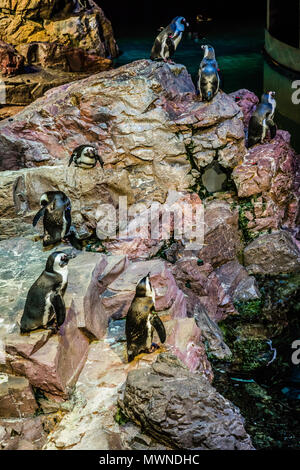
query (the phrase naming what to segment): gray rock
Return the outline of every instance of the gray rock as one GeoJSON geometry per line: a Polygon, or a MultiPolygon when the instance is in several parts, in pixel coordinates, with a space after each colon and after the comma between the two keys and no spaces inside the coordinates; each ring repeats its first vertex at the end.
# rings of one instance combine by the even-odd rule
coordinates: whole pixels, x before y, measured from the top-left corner
{"type": "Polygon", "coordinates": [[[300,271],[300,251],[296,243],[291,234],[283,230],[279,230],[270,234],[265,234],[258,237],[245,248],[244,253],[244,263],[249,273],[258,274],[273,274],[297,272],[300,271]]]}
{"type": "Polygon", "coordinates": [[[242,416],[237,408],[218,393],[202,375],[190,373],[177,358],[169,354],[160,354],[156,362],[150,367],[129,372],[125,386],[124,397],[120,404],[125,414],[133,421],[140,425],[147,434],[173,448],[194,449],[235,450],[249,450],[253,448],[250,438],[245,430],[242,416]]]}

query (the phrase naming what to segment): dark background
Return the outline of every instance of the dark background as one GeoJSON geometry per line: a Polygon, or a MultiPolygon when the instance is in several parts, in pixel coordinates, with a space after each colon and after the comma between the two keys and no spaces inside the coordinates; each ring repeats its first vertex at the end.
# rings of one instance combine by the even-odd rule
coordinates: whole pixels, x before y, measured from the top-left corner
{"type": "Polygon", "coordinates": [[[97,0],[97,2],[103,9],[106,15],[112,22],[113,27],[117,31],[127,27],[134,28],[138,30],[142,27],[147,27],[152,26],[155,30],[160,26],[169,24],[172,19],[176,16],[184,16],[191,24],[198,13],[213,17],[212,19],[232,22],[234,18],[237,22],[240,17],[245,21],[254,21],[257,19],[265,18],[266,4],[266,0],[249,0],[245,2],[233,0],[212,0],[206,1],[184,0],[180,1],[176,0],[172,1],[156,0],[141,1],[133,0],[126,1],[121,2],[116,5],[112,0],[97,0]]]}

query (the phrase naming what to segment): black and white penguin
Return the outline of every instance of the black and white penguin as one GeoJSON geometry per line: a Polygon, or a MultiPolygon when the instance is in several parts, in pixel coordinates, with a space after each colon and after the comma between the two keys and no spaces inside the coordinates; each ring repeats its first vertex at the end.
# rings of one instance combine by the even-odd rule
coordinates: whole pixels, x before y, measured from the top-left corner
{"type": "Polygon", "coordinates": [[[80,145],[74,149],[70,158],[68,166],[70,166],[73,161],[76,167],[79,167],[85,169],[90,169],[95,167],[98,160],[102,168],[103,166],[103,162],[95,147],[88,145],[80,145]]]}
{"type": "Polygon", "coordinates": [[[67,287],[68,277],[68,263],[70,259],[75,257],[74,253],[69,254],[59,251],[52,253],[47,260],[45,269],[29,290],[27,296],[20,326],[21,333],[24,333],[41,328],[48,329],[55,331],[64,323],[66,311],[63,297],[67,287]]]}
{"type": "Polygon", "coordinates": [[[44,229],[43,240],[43,246],[45,247],[59,242],[68,235],[71,225],[71,203],[69,198],[61,191],[49,191],[41,195],[40,202],[42,208],[38,211],[33,220],[33,226],[35,226],[40,218],[43,217],[43,225],[44,229]]]}
{"type": "Polygon", "coordinates": [[[260,104],[258,105],[251,118],[249,122],[248,133],[248,149],[258,143],[263,143],[269,129],[271,138],[272,140],[276,135],[277,130],[276,125],[273,120],[276,108],[275,91],[269,91],[262,95],[260,104]]]}
{"type": "Polygon", "coordinates": [[[150,56],[151,60],[162,60],[166,62],[169,61],[175,52],[180,41],[181,41],[182,35],[186,27],[190,26],[189,25],[184,17],[178,16],[172,20],[172,21],[167,27],[163,28],[156,38],[153,45],[150,56]]]}
{"type": "Polygon", "coordinates": [[[199,96],[201,101],[211,101],[216,94],[218,93],[220,84],[220,80],[218,70],[218,64],[215,57],[215,52],[213,47],[209,45],[202,45],[201,48],[204,49],[204,56],[200,64],[198,75],[198,84],[199,96]]]}
{"type": "Polygon", "coordinates": [[[138,284],[136,288],[136,293],[126,318],[126,327],[127,353],[129,362],[133,360],[137,355],[143,352],[149,353],[154,351],[158,347],[151,341],[153,340],[154,328],[157,332],[160,340],[163,344],[166,339],[166,335],[165,328],[161,320],[154,310],[155,294],[150,282],[149,275],[146,275],[138,284]]]}

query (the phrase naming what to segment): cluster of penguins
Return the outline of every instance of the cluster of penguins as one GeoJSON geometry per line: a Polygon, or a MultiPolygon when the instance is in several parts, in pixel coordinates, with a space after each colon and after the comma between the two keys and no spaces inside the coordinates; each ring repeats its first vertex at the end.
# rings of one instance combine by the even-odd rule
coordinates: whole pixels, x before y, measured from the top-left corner
{"type": "MultiPolygon", "coordinates": [[[[45,269],[28,291],[20,326],[21,334],[27,333],[41,328],[50,329],[53,333],[57,332],[65,320],[66,312],[64,297],[68,280],[68,262],[77,255],[73,252],[67,253],[60,251],[55,251],[47,259],[45,269]]],[[[155,328],[161,342],[165,343],[166,335],[164,325],[155,311],[155,292],[151,285],[149,274],[137,284],[135,296],[126,318],[126,332],[128,361],[132,361],[137,355],[143,352],[151,352],[159,346],[152,342],[155,328]]],[[[44,232],[42,238],[44,248],[62,242],[68,242],[77,249],[82,249],[76,230],[71,223],[71,201],[62,191],[49,191],[41,195],[40,202],[40,209],[32,220],[35,227],[42,216],[44,232]]],[[[276,104],[274,91],[263,94],[261,100],[249,122],[248,135],[248,148],[264,140],[269,130],[272,139],[276,134],[276,126],[273,120],[276,104]]],[[[219,91],[220,81],[218,65],[213,46],[203,44],[204,56],[199,68],[198,83],[199,97],[201,101],[211,101],[219,91]]],[[[172,63],[171,59],[182,37],[185,28],[188,24],[184,17],[176,17],[166,28],[162,28],[155,40],[150,56],[152,60],[161,60],[172,63]]],[[[98,161],[103,169],[103,162],[96,149],[90,145],[79,145],[73,152],[69,161],[69,167],[73,162],[76,167],[84,169],[93,169],[98,161]]]]}

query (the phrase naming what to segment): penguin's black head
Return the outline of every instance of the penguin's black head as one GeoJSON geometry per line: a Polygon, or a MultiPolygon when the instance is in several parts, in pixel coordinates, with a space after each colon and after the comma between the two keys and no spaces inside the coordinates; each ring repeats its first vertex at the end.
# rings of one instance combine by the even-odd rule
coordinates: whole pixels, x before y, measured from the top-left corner
{"type": "Polygon", "coordinates": [[[173,19],[171,24],[173,25],[175,31],[182,32],[185,30],[186,29],[184,28],[189,26],[189,24],[184,17],[180,16],[178,16],[173,19]]]}
{"type": "Polygon", "coordinates": [[[204,51],[204,57],[210,59],[214,60],[215,58],[215,51],[213,47],[214,46],[208,45],[201,45],[201,47],[204,51]]]}
{"type": "Polygon", "coordinates": [[[53,273],[58,272],[68,264],[69,260],[77,256],[74,252],[68,253],[67,253],[60,251],[56,251],[58,252],[54,252],[48,257],[45,270],[48,272],[53,273]]]}
{"type": "Polygon", "coordinates": [[[140,281],[139,282],[136,288],[136,297],[149,297],[153,299],[153,303],[155,298],[155,294],[154,290],[151,285],[149,274],[146,276],[140,281]]]}

